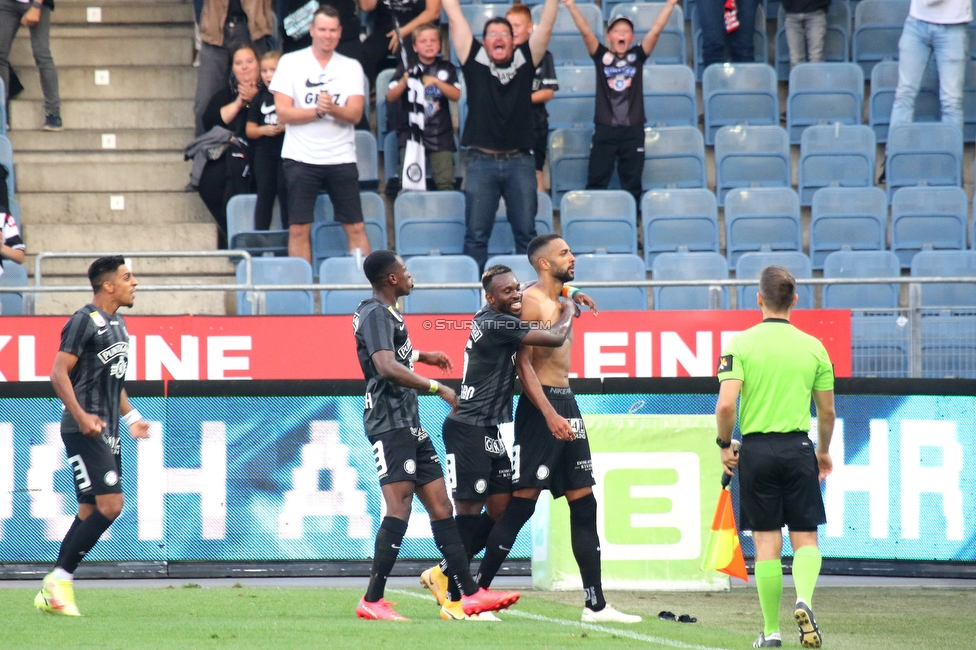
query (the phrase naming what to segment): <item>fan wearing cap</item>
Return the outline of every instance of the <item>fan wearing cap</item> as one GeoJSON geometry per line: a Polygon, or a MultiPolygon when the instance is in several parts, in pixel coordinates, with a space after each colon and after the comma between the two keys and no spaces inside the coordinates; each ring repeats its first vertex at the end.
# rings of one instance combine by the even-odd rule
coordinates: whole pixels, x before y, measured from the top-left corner
{"type": "Polygon", "coordinates": [[[559,0],[567,7],[596,66],[596,101],[594,121],[595,125],[588,168],[587,189],[607,189],[616,163],[622,189],[631,193],[639,205],[641,196],[641,180],[644,163],[644,131],[645,117],[643,104],[642,75],[643,64],[652,52],[678,0],[668,0],[651,28],[638,45],[633,45],[635,38],[633,22],[623,16],[612,17],[608,24],[605,45],[601,44],[573,0],[559,0]]]}

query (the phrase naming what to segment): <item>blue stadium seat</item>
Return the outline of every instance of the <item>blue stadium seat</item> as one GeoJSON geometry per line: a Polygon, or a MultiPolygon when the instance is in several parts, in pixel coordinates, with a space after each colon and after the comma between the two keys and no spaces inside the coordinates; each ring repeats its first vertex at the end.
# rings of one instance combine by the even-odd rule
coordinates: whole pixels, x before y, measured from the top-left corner
{"type": "MultiPolygon", "coordinates": [[[[767,64],[769,60],[766,20],[766,12],[764,7],[759,6],[756,11],[756,15],[753,32],[754,50],[754,58],[756,64],[767,64]]],[[[703,36],[698,21],[697,13],[689,9],[686,15],[691,15],[691,21],[693,44],[693,68],[696,79],[700,81],[703,79],[703,59],[702,50],[703,36]]],[[[728,47],[725,47],[725,61],[731,61],[731,53],[728,47]]]]}
{"type": "Polygon", "coordinates": [[[858,377],[904,378],[909,376],[909,363],[910,329],[907,325],[908,321],[897,313],[880,313],[854,314],[851,319],[852,339],[852,375],[858,377]]]}
{"type": "MultiPolygon", "coordinates": [[[[850,60],[851,9],[846,2],[832,2],[828,8],[827,21],[827,30],[824,44],[823,61],[828,62],[844,62],[850,60]]],[[[785,11],[781,4],[776,14],[775,53],[775,63],[778,79],[782,81],[788,81],[790,73],[790,59],[785,27],[785,11]]]]}
{"type": "Polygon", "coordinates": [[[760,251],[764,248],[774,251],[802,251],[802,235],[799,200],[795,192],[789,188],[756,188],[730,190],[724,212],[726,231],[726,246],[729,266],[732,270],[743,253],[760,251]]]}
{"type": "Polygon", "coordinates": [[[846,125],[859,125],[862,121],[864,86],[864,77],[861,68],[854,63],[834,62],[802,63],[791,69],[789,80],[789,93],[787,101],[787,123],[791,144],[799,144],[804,130],[811,125],[840,123],[846,125]]]}
{"type": "Polygon", "coordinates": [[[921,362],[923,378],[976,378],[976,316],[968,315],[955,315],[948,313],[923,315],[921,319],[921,362]]]}
{"type": "MultiPolygon", "coordinates": [[[[581,36],[565,6],[560,5],[549,44],[548,49],[552,54],[556,65],[592,65],[592,61],[581,36]]],[[[600,37],[604,30],[601,10],[596,4],[580,3],[576,5],[587,21],[592,31],[600,37]]],[[[538,24],[541,18],[543,8],[541,4],[532,8],[533,23],[538,24]]]]}
{"type": "Polygon", "coordinates": [[[875,187],[853,188],[830,187],[819,190],[814,196],[810,227],[810,254],[814,270],[822,269],[827,256],[846,247],[855,251],[881,251],[886,249],[888,216],[888,207],[883,190],[875,187]]]}
{"type": "MultiPolygon", "coordinates": [[[[575,265],[576,279],[580,281],[637,281],[646,279],[646,269],[643,260],[639,256],[628,254],[577,255],[575,265]]],[[[591,287],[583,289],[596,303],[600,310],[638,310],[642,311],[647,309],[647,295],[645,287],[618,287],[606,288],[591,287]]]]}
{"type": "Polygon", "coordinates": [[[707,181],[704,142],[698,127],[688,126],[645,128],[645,161],[642,176],[642,190],[669,188],[707,188],[707,181]]]}
{"type": "MultiPolygon", "coordinates": [[[[653,280],[660,281],[703,280],[728,280],[728,268],[726,260],[719,253],[682,251],[673,253],[667,252],[657,255],[652,264],[653,280]]],[[[654,310],[703,310],[711,308],[710,295],[710,288],[705,286],[687,286],[683,287],[654,287],[654,310]]],[[[720,308],[729,309],[729,293],[727,285],[720,288],[720,308]]]]}
{"type": "MultiPolygon", "coordinates": [[[[226,206],[228,239],[230,249],[247,251],[253,256],[286,256],[287,252],[288,230],[274,229],[266,231],[255,230],[254,213],[257,198],[255,194],[240,194],[231,197],[226,206]]],[[[280,223],[280,214],[279,207],[276,201],[271,224],[280,223]]]]}
{"type": "Polygon", "coordinates": [[[876,63],[885,59],[897,60],[899,55],[898,44],[911,2],[891,0],[862,0],[854,11],[854,31],[852,37],[852,61],[861,66],[866,77],[870,77],[873,67],[876,63]]]}
{"type": "Polygon", "coordinates": [[[689,126],[698,129],[698,111],[696,95],[695,80],[693,73],[687,65],[652,65],[648,62],[643,66],[642,81],[646,124],[650,126],[689,126]]]}
{"type": "MultiPolygon", "coordinates": [[[[499,206],[491,236],[488,245],[488,255],[495,255],[515,253],[515,243],[511,225],[507,218],[506,206],[503,197],[499,202],[499,206]]],[[[536,235],[549,234],[553,232],[553,211],[551,199],[546,193],[537,190],[537,210],[535,218],[536,235]]]]}
{"type": "Polygon", "coordinates": [[[6,168],[8,173],[7,178],[7,182],[8,196],[12,198],[15,194],[15,172],[13,162],[13,153],[12,146],[9,140],[6,136],[0,135],[0,164],[6,168]]]}
{"type": "Polygon", "coordinates": [[[892,201],[891,249],[899,258],[903,268],[910,268],[914,255],[927,248],[937,250],[961,250],[966,248],[966,240],[968,217],[968,201],[964,191],[957,187],[905,187],[896,192],[892,201]]]}
{"type": "Polygon", "coordinates": [[[520,283],[536,280],[537,276],[526,255],[522,254],[508,254],[506,255],[496,255],[489,258],[486,262],[485,268],[487,269],[496,265],[502,265],[507,266],[512,269],[520,283]]]}
{"type": "MultiPolygon", "coordinates": [[[[684,17],[681,7],[676,5],[673,9],[652,53],[648,59],[648,63],[685,65],[687,61],[687,50],[684,27],[684,17]]],[[[607,2],[604,7],[608,21],[616,16],[626,16],[634,24],[635,44],[639,44],[666,5],[662,2],[643,2],[624,4],[611,4],[607,2]]]]}
{"type": "Polygon", "coordinates": [[[874,133],[867,125],[812,125],[803,132],[798,169],[798,191],[802,206],[811,206],[815,192],[822,188],[832,186],[848,188],[873,188],[876,162],[876,141],[874,133]]]}
{"type": "Polygon", "coordinates": [[[355,134],[355,144],[360,189],[378,190],[378,154],[376,138],[370,132],[356,129],[355,134]]]}
{"type": "Polygon", "coordinates": [[[319,276],[321,284],[360,284],[364,285],[362,289],[345,290],[324,290],[320,292],[321,313],[327,315],[353,314],[360,303],[372,296],[372,290],[355,257],[346,257],[331,257],[323,260],[319,266],[319,276]]]}
{"type": "Polygon", "coordinates": [[[560,212],[563,237],[576,254],[604,252],[637,254],[636,206],[633,196],[624,190],[580,190],[567,193],[562,199],[560,212]]]}
{"type": "MultiPolygon", "coordinates": [[[[312,267],[305,259],[294,257],[257,257],[252,260],[252,283],[257,285],[312,284],[312,267]]],[[[315,313],[312,291],[266,291],[265,296],[265,313],[269,315],[307,315],[315,313]]],[[[249,302],[244,291],[237,291],[237,315],[245,315],[256,313],[249,302]]],[[[237,264],[236,280],[239,285],[245,282],[245,264],[243,261],[237,264]]]]}
{"type": "Polygon", "coordinates": [[[715,196],[708,189],[666,189],[650,191],[644,194],[641,203],[641,211],[643,226],[643,243],[646,266],[650,271],[657,256],[667,252],[676,252],[683,247],[690,252],[719,252],[719,229],[715,196]]]}
{"type": "MultiPolygon", "coordinates": [[[[827,255],[823,267],[824,278],[900,278],[900,264],[897,257],[892,252],[882,250],[864,251],[840,250],[827,255]]],[[[822,307],[826,309],[836,309],[881,310],[898,308],[900,288],[898,284],[837,284],[824,286],[822,294],[822,307]]]]}
{"type": "Polygon", "coordinates": [[[454,191],[438,191],[434,192],[403,192],[394,201],[394,217],[396,240],[396,250],[401,256],[426,255],[432,252],[438,252],[443,255],[458,255],[462,253],[465,230],[465,201],[463,193],[454,191]]]}
{"type": "MultiPolygon", "coordinates": [[[[911,277],[976,277],[976,251],[968,250],[942,250],[940,251],[921,251],[914,256],[911,263],[911,277]]],[[[968,283],[938,283],[936,284],[921,284],[921,303],[923,307],[956,308],[976,308],[976,284],[968,283]]],[[[976,341],[976,328],[970,333],[970,338],[976,341]]]]}
{"type": "Polygon", "coordinates": [[[377,142],[383,143],[387,132],[387,106],[386,97],[395,69],[391,68],[387,68],[378,72],[376,80],[376,90],[377,142]]]}
{"type": "Polygon", "coordinates": [[[240,232],[249,231],[254,231],[254,211],[257,197],[256,194],[238,194],[229,199],[226,207],[227,221],[227,229],[228,241],[233,241],[233,236],[240,232]]]}
{"type": "MultiPolygon", "coordinates": [[[[772,252],[763,251],[746,253],[739,257],[735,267],[736,279],[759,279],[764,268],[771,265],[782,266],[791,272],[796,279],[812,278],[812,268],[809,258],[801,252],[790,251],[772,252]]],[[[758,292],[758,285],[736,286],[738,309],[751,309],[755,304],[755,297],[758,292]]],[[[795,290],[798,297],[796,308],[801,309],[812,309],[814,305],[813,287],[809,285],[798,285],[795,290]]]]}
{"type": "Polygon", "coordinates": [[[706,144],[714,144],[717,132],[721,127],[742,125],[759,126],[778,126],[780,119],[778,92],[775,70],[767,64],[726,64],[712,64],[704,71],[702,83],[706,144]]]}
{"type": "Polygon", "coordinates": [[[962,156],[963,148],[962,133],[955,127],[940,122],[900,124],[890,129],[887,147],[886,178],[887,195],[890,202],[898,188],[923,184],[931,186],[962,186],[962,156]]]}
{"type": "MultiPolygon", "coordinates": [[[[410,257],[406,262],[407,269],[413,276],[416,284],[431,283],[447,283],[480,282],[480,275],[477,264],[472,258],[462,255],[410,257]]],[[[404,299],[405,313],[414,314],[424,314],[454,313],[473,314],[481,307],[481,291],[476,289],[415,289],[404,299]]]]}
{"type": "MultiPolygon", "coordinates": [[[[348,255],[348,239],[341,224],[333,220],[333,206],[327,194],[317,196],[314,212],[314,220],[311,232],[311,239],[313,262],[313,269],[318,269],[326,258],[341,257],[348,255]]],[[[386,229],[386,212],[383,200],[379,195],[373,192],[360,192],[365,227],[371,250],[381,250],[388,248],[386,229]]]]}
{"type": "Polygon", "coordinates": [[[548,147],[548,156],[550,176],[550,188],[554,204],[559,204],[566,193],[586,186],[589,155],[593,131],[591,127],[583,129],[556,129],[550,135],[548,147]]]}
{"type": "Polygon", "coordinates": [[[775,187],[790,188],[792,181],[792,171],[789,140],[786,130],[778,126],[736,126],[720,128],[715,140],[715,162],[716,194],[719,205],[723,205],[727,193],[734,188],[759,187],[771,188],[775,187]]]}
{"type": "MultiPolygon", "coordinates": [[[[891,113],[898,82],[898,61],[880,61],[874,67],[871,73],[869,105],[869,123],[879,143],[887,142],[891,113]]],[[[914,106],[914,122],[934,122],[940,120],[941,111],[938,93],[938,80],[937,71],[933,60],[926,68],[914,106]]]]}
{"type": "MultiPolygon", "coordinates": [[[[511,3],[487,3],[471,4],[461,3],[461,10],[473,34],[480,40],[484,25],[489,20],[494,17],[504,17],[508,9],[512,6],[511,3]]],[[[456,53],[454,49],[453,43],[450,44],[450,61],[456,65],[459,65],[456,53]]],[[[444,24],[448,23],[446,17],[444,17],[444,24]]]]}
{"type": "Polygon", "coordinates": [[[549,130],[564,128],[592,128],[595,106],[595,69],[592,65],[576,66],[564,66],[556,66],[556,74],[560,89],[554,93],[553,99],[546,103],[546,109],[549,116],[549,130]]]}
{"type": "Polygon", "coordinates": [[[382,140],[384,159],[384,175],[386,183],[389,183],[391,179],[398,178],[400,173],[399,164],[399,158],[398,137],[396,131],[387,131],[382,140]]]}
{"type": "MultiPolygon", "coordinates": [[[[3,273],[0,277],[0,287],[28,287],[28,275],[25,267],[12,261],[8,260],[3,265],[3,273]]],[[[22,293],[0,293],[0,316],[15,316],[24,315],[24,297],[22,293]]],[[[2,81],[0,81],[0,90],[2,90],[2,81]]]]}

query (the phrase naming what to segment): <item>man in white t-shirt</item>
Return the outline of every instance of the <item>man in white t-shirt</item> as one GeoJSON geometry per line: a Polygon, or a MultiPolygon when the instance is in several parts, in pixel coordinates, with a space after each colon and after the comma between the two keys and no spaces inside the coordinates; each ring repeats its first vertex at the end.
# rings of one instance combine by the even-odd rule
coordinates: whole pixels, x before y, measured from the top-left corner
{"type": "Polygon", "coordinates": [[[370,249],[364,226],[359,192],[355,145],[354,126],[362,119],[364,104],[364,74],[359,62],[335,52],[341,36],[339,13],[330,5],[322,5],[315,13],[310,31],[312,42],[311,47],[287,54],[281,58],[269,89],[274,93],[276,110],[280,124],[287,126],[281,153],[286,184],[289,219],[289,255],[311,260],[310,234],[315,202],[320,190],[327,192],[333,204],[335,220],[341,224],[347,235],[350,252],[358,248],[368,255],[370,249]]]}

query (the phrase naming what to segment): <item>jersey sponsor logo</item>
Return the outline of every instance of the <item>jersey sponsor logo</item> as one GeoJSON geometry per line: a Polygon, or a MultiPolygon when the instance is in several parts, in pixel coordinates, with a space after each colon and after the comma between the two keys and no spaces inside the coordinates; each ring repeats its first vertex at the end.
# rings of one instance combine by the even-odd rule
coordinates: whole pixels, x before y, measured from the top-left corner
{"type": "Polygon", "coordinates": [[[548,477],[550,472],[548,467],[545,465],[541,465],[537,468],[536,475],[537,480],[543,480],[548,477]]]}
{"type": "Polygon", "coordinates": [[[96,310],[95,312],[91,312],[90,316],[97,327],[101,328],[106,326],[106,322],[104,318],[96,310]]]}
{"type": "Polygon", "coordinates": [[[118,475],[114,470],[110,470],[104,474],[103,480],[104,484],[108,486],[114,486],[118,483],[119,479],[118,475]]]}
{"type": "Polygon", "coordinates": [[[117,356],[128,354],[128,341],[120,341],[106,348],[97,354],[98,358],[104,365],[117,356]]]}
{"type": "Polygon", "coordinates": [[[732,355],[724,355],[719,358],[719,361],[717,367],[717,373],[728,372],[732,370],[733,366],[733,359],[732,355]]]}
{"type": "Polygon", "coordinates": [[[91,481],[85,463],[80,455],[75,455],[68,458],[68,463],[73,469],[75,483],[79,491],[87,491],[91,486],[91,481]]]}
{"type": "Polygon", "coordinates": [[[504,443],[501,439],[485,436],[485,451],[491,454],[498,455],[503,454],[505,450],[504,443]]]}
{"type": "Polygon", "coordinates": [[[515,50],[512,60],[509,65],[503,68],[498,66],[490,60],[485,49],[480,48],[475,58],[476,62],[488,67],[490,74],[498,79],[501,84],[506,85],[513,80],[521,67],[527,63],[525,57],[520,49],[515,50]]]}
{"type": "Polygon", "coordinates": [[[487,487],[487,481],[484,479],[478,479],[475,483],[474,488],[477,493],[482,494],[486,491],[487,487]]]}
{"type": "Polygon", "coordinates": [[[397,351],[397,353],[400,359],[403,360],[409,359],[413,350],[411,341],[408,337],[406,341],[397,351]]]}
{"type": "Polygon", "coordinates": [[[408,474],[413,475],[416,473],[416,462],[412,459],[408,459],[404,462],[403,467],[404,471],[408,474]]]}
{"type": "Polygon", "coordinates": [[[585,440],[587,438],[585,426],[584,422],[582,418],[570,418],[569,420],[575,439],[579,440],[581,439],[585,440]]]}
{"type": "Polygon", "coordinates": [[[583,471],[592,472],[592,459],[587,459],[585,460],[578,460],[576,463],[576,468],[583,471]]]}

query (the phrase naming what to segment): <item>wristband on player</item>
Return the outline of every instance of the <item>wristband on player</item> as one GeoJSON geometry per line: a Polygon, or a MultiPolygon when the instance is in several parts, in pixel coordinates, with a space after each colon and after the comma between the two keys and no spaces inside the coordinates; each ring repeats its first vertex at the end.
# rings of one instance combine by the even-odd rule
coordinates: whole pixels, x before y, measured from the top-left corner
{"type": "Polygon", "coordinates": [[[136,408],[132,408],[129,412],[122,416],[122,420],[127,426],[131,426],[135,423],[143,419],[141,415],[136,408]]]}
{"type": "Polygon", "coordinates": [[[410,358],[412,363],[417,363],[419,360],[420,356],[420,352],[416,350],[413,350],[410,358]]]}
{"type": "Polygon", "coordinates": [[[432,394],[438,393],[439,389],[439,384],[438,382],[434,380],[430,380],[430,382],[428,392],[432,394]]]}
{"type": "Polygon", "coordinates": [[[581,290],[577,288],[573,287],[569,285],[564,285],[561,293],[562,297],[572,300],[576,294],[581,292],[581,290]]]}

